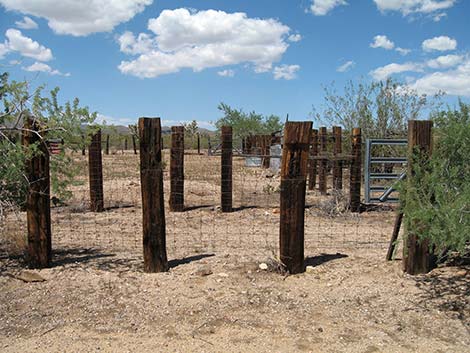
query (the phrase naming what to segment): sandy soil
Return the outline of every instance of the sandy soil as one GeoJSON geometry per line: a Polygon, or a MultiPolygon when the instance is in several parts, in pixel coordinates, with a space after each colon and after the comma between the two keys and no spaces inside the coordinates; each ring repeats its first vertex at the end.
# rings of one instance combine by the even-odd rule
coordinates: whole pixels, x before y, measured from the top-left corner
{"type": "MultiPolygon", "coordinates": [[[[185,192],[187,211],[180,214],[167,212],[167,243],[171,269],[168,273],[148,274],[142,272],[140,186],[137,159],[132,154],[105,156],[105,192],[107,211],[96,215],[87,211],[86,172],[82,178],[85,184],[73,186],[74,196],[66,205],[53,208],[54,267],[34,272],[45,278],[44,282],[26,283],[16,277],[25,269],[22,261],[3,249],[0,256],[0,352],[154,352],[158,351],[179,352],[404,352],[470,352],[470,267],[441,267],[426,275],[412,277],[402,274],[400,261],[385,262],[384,257],[393,222],[393,212],[374,212],[352,215],[346,212],[334,217],[326,215],[343,206],[343,201],[332,202],[332,197],[320,197],[315,190],[307,194],[305,254],[309,271],[300,275],[286,276],[277,272],[274,259],[277,253],[279,221],[277,188],[280,180],[260,169],[244,169],[242,160],[236,160],[234,169],[235,213],[223,214],[219,209],[218,157],[186,156],[186,177],[185,192]],[[268,270],[260,270],[259,263],[268,263],[268,270]]],[[[9,236],[19,244],[24,236],[24,215],[12,216],[3,237],[9,236]]]]}

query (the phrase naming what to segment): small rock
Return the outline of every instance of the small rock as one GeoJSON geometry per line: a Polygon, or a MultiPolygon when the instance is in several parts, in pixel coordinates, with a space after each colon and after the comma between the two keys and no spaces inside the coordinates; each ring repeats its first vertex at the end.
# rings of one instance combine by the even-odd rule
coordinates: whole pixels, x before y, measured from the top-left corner
{"type": "Polygon", "coordinates": [[[306,266],[306,272],[309,273],[313,273],[315,269],[314,267],[309,265],[310,266],[306,266]]]}
{"type": "Polygon", "coordinates": [[[259,269],[263,270],[267,270],[268,269],[268,265],[265,263],[260,263],[259,265],[259,269]]]}
{"type": "Polygon", "coordinates": [[[226,278],[230,276],[226,273],[218,273],[218,276],[221,277],[226,278]]]}
{"type": "Polygon", "coordinates": [[[212,274],[213,273],[210,267],[208,266],[202,266],[197,271],[196,270],[194,274],[200,276],[207,276],[212,274]]]}
{"type": "Polygon", "coordinates": [[[22,271],[19,275],[15,276],[18,279],[28,283],[35,282],[41,282],[46,281],[44,278],[37,273],[29,271],[22,271]]]}

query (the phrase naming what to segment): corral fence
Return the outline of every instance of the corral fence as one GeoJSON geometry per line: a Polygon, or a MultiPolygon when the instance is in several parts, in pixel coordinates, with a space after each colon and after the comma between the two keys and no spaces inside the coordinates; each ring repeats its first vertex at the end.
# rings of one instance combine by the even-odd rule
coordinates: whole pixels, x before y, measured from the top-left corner
{"type": "MultiPolygon", "coordinates": [[[[181,127],[172,127],[170,151],[163,151],[160,122],[159,118],[140,118],[139,123],[138,159],[133,151],[118,158],[102,152],[102,138],[99,131],[93,136],[88,151],[88,159],[75,155],[76,162],[89,172],[78,177],[81,183],[71,186],[73,198],[65,203],[51,201],[48,166],[49,150],[43,143],[43,154],[30,160],[28,164],[28,177],[30,184],[25,217],[27,222],[27,259],[31,267],[46,267],[52,264],[52,247],[73,248],[101,248],[107,251],[131,251],[134,256],[144,253],[144,269],[150,272],[168,269],[167,249],[173,257],[184,257],[195,253],[222,252],[228,254],[246,252],[253,258],[261,260],[270,255],[277,257],[290,273],[304,270],[304,249],[332,249],[338,252],[348,248],[375,249],[381,250],[387,247],[390,230],[371,216],[354,213],[361,210],[361,171],[362,145],[360,129],[354,129],[345,139],[340,128],[334,128],[329,138],[325,127],[316,133],[309,122],[290,122],[286,124],[282,138],[282,154],[280,176],[265,172],[266,168],[246,168],[246,159],[261,153],[260,158],[273,158],[266,153],[273,143],[278,144],[280,136],[262,137],[249,148],[245,145],[240,151],[233,147],[233,135],[230,127],[222,127],[220,137],[220,153],[206,155],[198,153],[185,158],[184,131],[181,127]],[[342,190],[349,182],[349,192],[344,205],[352,211],[335,218],[321,212],[322,203],[331,203],[326,194],[329,186],[333,194],[342,190]],[[344,145],[349,145],[348,153],[343,153],[344,145]],[[346,169],[349,175],[345,181],[346,169]]],[[[26,134],[25,143],[35,143],[34,134],[26,134]]],[[[37,128],[33,124],[28,132],[37,128]]]]}

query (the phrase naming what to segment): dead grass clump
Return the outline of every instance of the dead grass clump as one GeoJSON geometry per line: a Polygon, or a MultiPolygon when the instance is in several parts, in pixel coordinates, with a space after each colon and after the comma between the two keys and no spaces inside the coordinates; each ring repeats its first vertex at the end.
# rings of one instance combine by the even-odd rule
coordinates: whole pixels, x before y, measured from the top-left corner
{"type": "Polygon", "coordinates": [[[334,190],[330,192],[332,196],[325,200],[320,201],[313,205],[315,209],[319,210],[323,215],[330,217],[335,217],[343,215],[349,211],[349,199],[348,194],[341,190],[334,190]]]}

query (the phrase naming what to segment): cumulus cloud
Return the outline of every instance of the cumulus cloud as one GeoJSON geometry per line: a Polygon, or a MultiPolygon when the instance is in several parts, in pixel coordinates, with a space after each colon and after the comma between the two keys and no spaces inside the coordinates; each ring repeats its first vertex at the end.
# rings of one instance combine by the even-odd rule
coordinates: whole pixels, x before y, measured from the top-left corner
{"type": "MultiPolygon", "coordinates": [[[[19,30],[15,29],[8,29],[5,34],[7,40],[5,42],[3,50],[10,51],[15,51],[19,52],[22,56],[29,57],[41,61],[48,61],[53,58],[51,50],[42,45],[28,37],[24,36],[19,30]]],[[[2,50],[0,47],[0,56],[2,50]]]]}
{"type": "Polygon", "coordinates": [[[235,73],[233,70],[221,70],[223,71],[219,71],[216,73],[220,76],[225,77],[234,77],[235,73]]]}
{"type": "Polygon", "coordinates": [[[388,50],[394,49],[395,45],[391,40],[390,41],[386,35],[377,35],[374,37],[374,41],[370,44],[370,47],[375,48],[382,48],[388,50]]]}
{"type": "MultiPolygon", "coordinates": [[[[378,9],[383,12],[390,11],[397,11],[401,12],[403,16],[407,16],[414,13],[431,14],[449,9],[455,5],[456,0],[374,0],[375,3],[378,9]]],[[[441,17],[446,15],[441,12],[441,17]]]]}
{"type": "Polygon", "coordinates": [[[457,41],[454,39],[450,38],[447,36],[438,36],[440,37],[436,37],[423,41],[422,45],[422,49],[427,52],[432,51],[442,51],[455,50],[457,47],[457,41]]]}
{"type": "Polygon", "coordinates": [[[131,61],[122,61],[119,67],[121,72],[143,78],[151,78],[166,74],[178,72],[182,69],[187,68],[197,72],[208,68],[247,63],[253,65],[256,72],[262,72],[271,71],[273,63],[279,61],[289,46],[287,42],[290,28],[274,19],[262,19],[248,18],[245,13],[227,13],[223,11],[210,10],[197,12],[182,8],[162,11],[158,17],[149,20],[148,27],[153,34],[140,34],[136,36],[128,31],[119,37],[118,41],[123,52],[139,56],[131,61]]]}
{"type": "Polygon", "coordinates": [[[0,4],[4,6],[7,10],[20,12],[24,14],[30,15],[47,19],[49,27],[55,32],[59,34],[68,34],[76,36],[84,36],[98,32],[107,32],[113,30],[114,27],[121,23],[127,22],[137,14],[143,11],[146,6],[152,4],[152,0],[89,0],[85,1],[69,0],[0,0],[0,4]]]}
{"type": "Polygon", "coordinates": [[[29,17],[25,16],[22,21],[16,21],[15,24],[18,28],[27,30],[32,29],[37,29],[38,27],[37,23],[29,17]]]}
{"type": "Polygon", "coordinates": [[[430,60],[426,63],[430,68],[437,69],[444,69],[454,67],[458,65],[464,61],[464,56],[462,55],[444,55],[446,56],[441,56],[435,59],[430,60]]]}
{"type": "Polygon", "coordinates": [[[456,69],[431,73],[425,75],[414,82],[410,87],[422,93],[433,94],[440,92],[444,92],[450,95],[463,96],[470,97],[470,60],[467,59],[459,65],[456,69]]]}
{"type": "Polygon", "coordinates": [[[302,36],[299,34],[293,34],[289,36],[288,39],[291,42],[298,42],[302,40],[302,36]]]}
{"type": "Polygon", "coordinates": [[[422,72],[422,65],[417,63],[410,62],[402,64],[392,63],[378,68],[370,72],[370,74],[374,79],[378,81],[387,79],[389,77],[394,74],[406,72],[422,72]]]}
{"type": "Polygon", "coordinates": [[[310,11],[315,15],[318,16],[324,16],[336,7],[341,6],[347,5],[347,2],[344,0],[312,0],[312,3],[310,7],[310,11]]]}
{"type": "Polygon", "coordinates": [[[404,56],[410,53],[411,51],[411,49],[401,48],[402,47],[397,47],[395,50],[400,53],[400,54],[404,56]]]}
{"type": "Polygon", "coordinates": [[[276,80],[284,79],[287,80],[292,80],[296,78],[297,77],[296,73],[300,70],[300,66],[298,65],[282,65],[274,68],[273,72],[275,81],[276,80]]]}
{"type": "Polygon", "coordinates": [[[3,59],[5,55],[9,52],[8,46],[4,43],[0,43],[0,59],[3,59]]]}
{"type": "Polygon", "coordinates": [[[341,73],[346,72],[350,70],[355,66],[355,62],[353,61],[348,61],[342,65],[338,67],[336,71],[341,73]]]}
{"type": "Polygon", "coordinates": [[[51,75],[55,75],[70,76],[70,74],[68,73],[64,74],[57,70],[53,69],[48,65],[44,63],[36,62],[35,63],[29,66],[21,68],[23,69],[23,70],[31,72],[43,72],[51,75]]]}

